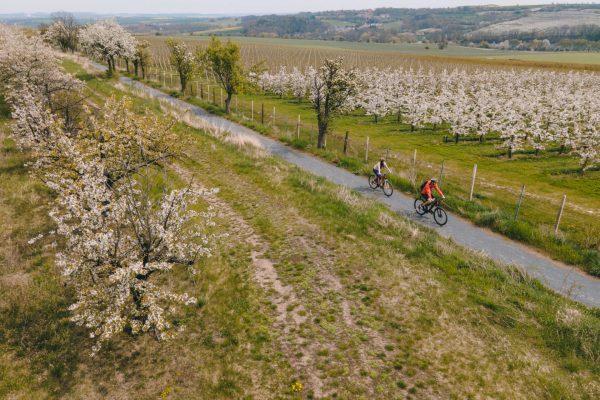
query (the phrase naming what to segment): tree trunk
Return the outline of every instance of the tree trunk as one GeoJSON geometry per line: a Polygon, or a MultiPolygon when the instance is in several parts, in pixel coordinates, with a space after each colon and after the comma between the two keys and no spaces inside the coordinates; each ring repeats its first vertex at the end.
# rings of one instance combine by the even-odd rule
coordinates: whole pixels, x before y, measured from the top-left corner
{"type": "Polygon", "coordinates": [[[130,73],[129,59],[128,61],[127,57],[125,60],[126,64],[126,72],[129,73],[130,73]]]}
{"type": "Polygon", "coordinates": [[[134,67],[134,74],[137,78],[138,75],[139,69],[139,63],[138,61],[134,61],[133,63],[134,67]]]}
{"type": "Polygon", "coordinates": [[[415,128],[414,124],[411,124],[411,128],[410,131],[413,132],[414,132],[415,128]]]}
{"type": "Polygon", "coordinates": [[[317,146],[320,150],[321,149],[325,148],[325,141],[328,125],[327,121],[321,118],[318,118],[318,141],[317,146]]]}
{"type": "Polygon", "coordinates": [[[375,113],[374,118],[375,123],[376,125],[378,121],[378,117],[375,113]]]}
{"type": "Polygon", "coordinates": [[[233,94],[233,93],[228,91],[227,94],[227,96],[225,100],[225,111],[228,115],[230,113],[230,109],[231,101],[233,94]]]}
{"type": "Polygon", "coordinates": [[[480,135],[479,138],[479,143],[483,143],[484,141],[484,135],[480,135]]]}
{"type": "Polygon", "coordinates": [[[565,150],[565,146],[563,143],[560,147],[559,152],[559,154],[563,154],[565,150]]]}
{"type": "Polygon", "coordinates": [[[455,134],[455,144],[458,144],[459,140],[459,135],[457,134],[459,133],[455,134]]]}
{"type": "Polygon", "coordinates": [[[588,164],[589,159],[587,158],[585,158],[581,165],[581,167],[579,173],[580,175],[584,175],[586,168],[588,164]]]}
{"type": "Polygon", "coordinates": [[[187,79],[184,77],[180,75],[181,93],[184,94],[187,86],[187,79]]]}
{"type": "Polygon", "coordinates": [[[114,63],[114,58],[110,56],[108,57],[107,58],[107,62],[108,66],[107,75],[108,77],[112,77],[113,76],[113,72],[115,68],[114,63]]]}

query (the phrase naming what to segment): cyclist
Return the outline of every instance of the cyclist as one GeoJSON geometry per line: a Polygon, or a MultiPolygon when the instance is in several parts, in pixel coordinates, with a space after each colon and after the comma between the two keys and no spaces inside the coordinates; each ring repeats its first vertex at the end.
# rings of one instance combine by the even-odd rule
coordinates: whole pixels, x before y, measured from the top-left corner
{"type": "Polygon", "coordinates": [[[435,200],[432,196],[432,189],[435,189],[440,196],[445,200],[445,196],[439,187],[437,183],[437,178],[433,177],[431,179],[424,182],[421,186],[421,197],[424,202],[421,207],[423,208],[432,203],[435,200]]]}
{"type": "Polygon", "coordinates": [[[373,168],[374,173],[377,178],[377,182],[380,187],[382,183],[382,176],[381,169],[385,167],[389,172],[391,175],[392,171],[389,168],[385,161],[385,157],[381,157],[379,161],[377,162],[373,168]]]}

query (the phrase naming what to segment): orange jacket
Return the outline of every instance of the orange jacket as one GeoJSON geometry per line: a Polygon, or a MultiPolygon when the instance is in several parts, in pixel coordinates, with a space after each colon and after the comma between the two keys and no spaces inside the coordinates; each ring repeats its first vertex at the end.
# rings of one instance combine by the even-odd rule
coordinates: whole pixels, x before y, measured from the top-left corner
{"type": "Polygon", "coordinates": [[[429,198],[433,197],[432,196],[432,188],[435,189],[440,196],[444,197],[444,195],[437,184],[438,183],[432,183],[432,181],[428,180],[424,186],[421,192],[421,194],[425,195],[429,198]]]}

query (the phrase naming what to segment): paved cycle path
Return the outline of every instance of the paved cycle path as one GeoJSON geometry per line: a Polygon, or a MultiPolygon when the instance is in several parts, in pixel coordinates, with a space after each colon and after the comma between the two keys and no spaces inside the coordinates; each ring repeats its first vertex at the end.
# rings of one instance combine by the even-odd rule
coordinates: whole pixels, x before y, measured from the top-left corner
{"type": "Polygon", "coordinates": [[[557,292],[592,307],[600,307],[600,279],[585,274],[575,268],[553,260],[528,247],[486,229],[478,227],[466,220],[449,213],[448,223],[443,227],[437,226],[430,214],[421,217],[416,214],[413,207],[414,198],[402,193],[395,192],[390,198],[384,196],[380,190],[374,191],[370,189],[366,178],[354,174],[318,158],[289,147],[274,139],[269,138],[241,125],[211,114],[203,109],[172,97],[160,91],[126,77],[120,77],[123,83],[130,85],[152,97],[166,101],[178,108],[187,108],[193,114],[209,123],[234,134],[248,135],[255,138],[271,153],[317,176],[324,177],[337,184],[344,185],[365,195],[374,197],[386,204],[393,210],[418,223],[433,229],[441,235],[452,239],[463,246],[480,252],[501,263],[514,265],[523,269],[530,275],[557,292]]]}

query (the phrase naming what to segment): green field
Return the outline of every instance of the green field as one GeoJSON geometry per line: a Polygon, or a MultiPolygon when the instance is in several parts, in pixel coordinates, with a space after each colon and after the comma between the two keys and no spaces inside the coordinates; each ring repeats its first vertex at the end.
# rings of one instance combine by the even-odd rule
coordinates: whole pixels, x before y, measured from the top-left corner
{"type": "MultiPolygon", "coordinates": [[[[554,294],[515,270],[506,270],[473,253],[463,251],[452,242],[403,219],[386,208],[253,149],[226,144],[198,130],[177,123],[176,128],[189,141],[186,160],[170,170],[175,180],[193,178],[202,186],[222,189],[210,202],[221,211],[215,230],[231,235],[215,243],[214,257],[200,261],[198,276],[176,273],[169,284],[201,299],[182,316],[188,329],[169,343],[123,334],[93,358],[88,355],[91,343],[84,329],[67,322],[72,293],[62,285],[60,274],[54,266],[50,239],[27,245],[29,238],[52,229],[45,206],[53,194],[27,173],[28,153],[17,150],[8,135],[9,121],[5,106],[0,117],[0,210],[4,228],[0,233],[0,315],[0,398],[145,398],[262,399],[361,398],[367,399],[412,398],[501,398],[591,399],[599,397],[600,317],[597,310],[590,310],[554,294]],[[302,383],[302,390],[293,392],[294,383],[302,383]]],[[[110,81],[84,73],[76,64],[66,62],[67,68],[86,80],[91,90],[89,101],[101,105],[108,94],[124,95],[110,81]]],[[[159,114],[160,107],[153,101],[134,99],[135,110],[159,114]]]]}

